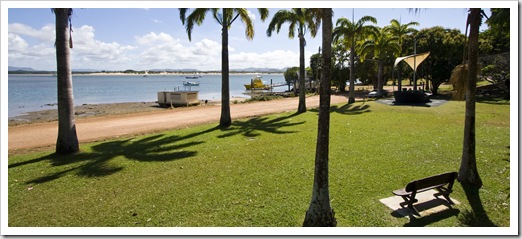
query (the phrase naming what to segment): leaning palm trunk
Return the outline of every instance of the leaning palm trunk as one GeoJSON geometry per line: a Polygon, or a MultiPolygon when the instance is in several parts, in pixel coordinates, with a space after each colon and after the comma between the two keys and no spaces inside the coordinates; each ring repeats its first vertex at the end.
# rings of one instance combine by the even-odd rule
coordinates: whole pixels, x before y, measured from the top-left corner
{"type": "Polygon", "coordinates": [[[306,101],[305,97],[306,97],[305,75],[305,41],[304,36],[302,33],[303,31],[301,26],[300,35],[299,33],[300,53],[300,61],[299,82],[299,94],[298,113],[302,113],[306,112],[306,101]]]}
{"type": "Polygon", "coordinates": [[[328,177],[329,133],[330,115],[330,89],[331,67],[331,51],[332,29],[332,9],[322,9],[323,33],[322,39],[323,55],[322,54],[323,68],[320,86],[320,100],[318,126],[315,161],[314,181],[311,201],[304,220],[303,226],[336,226],[336,220],[330,204],[328,177]]]}
{"type": "Polygon", "coordinates": [[[74,115],[72,76],[70,62],[70,52],[69,48],[72,47],[70,40],[69,17],[72,10],[67,8],[62,9],[54,9],[56,20],[56,48],[57,70],[57,81],[58,115],[58,134],[56,146],[56,153],[65,154],[79,152],[79,145],[76,131],[74,115]]]}
{"type": "Polygon", "coordinates": [[[475,108],[477,75],[478,71],[478,46],[479,28],[481,19],[481,9],[472,8],[470,12],[470,24],[469,47],[468,83],[468,86],[466,92],[466,106],[465,117],[464,136],[462,158],[458,177],[458,181],[464,184],[473,186],[476,188],[482,188],[482,181],[478,173],[476,161],[475,146],[476,141],[475,138],[475,118],[476,113],[475,108]]]}
{"type": "MultiPolygon", "coordinates": [[[[221,104],[221,108],[220,127],[227,127],[231,125],[230,99],[229,84],[229,68],[228,35],[228,28],[227,21],[225,20],[223,21],[222,36],[222,81],[221,104]]],[[[224,15],[225,18],[225,14],[224,15]]]]}

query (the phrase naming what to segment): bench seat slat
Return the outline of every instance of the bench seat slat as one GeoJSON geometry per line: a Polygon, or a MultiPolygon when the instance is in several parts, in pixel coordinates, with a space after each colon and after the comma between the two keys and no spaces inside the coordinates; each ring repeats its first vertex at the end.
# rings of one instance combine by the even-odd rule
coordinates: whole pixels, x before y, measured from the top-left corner
{"type": "MultiPolygon", "coordinates": [[[[410,192],[406,191],[406,188],[401,188],[403,189],[394,190],[393,193],[394,195],[401,196],[406,196],[412,194],[412,192],[410,192]]],[[[445,183],[443,184],[441,184],[425,188],[417,190],[416,192],[422,192],[427,191],[431,189],[438,188],[443,186],[447,184],[445,183]]]]}
{"type": "Polygon", "coordinates": [[[403,198],[404,202],[400,204],[403,208],[406,203],[410,209],[414,211],[415,214],[419,215],[413,204],[419,201],[415,197],[417,193],[427,191],[433,189],[437,189],[438,192],[433,195],[437,197],[444,196],[451,204],[451,199],[449,198],[449,194],[452,193],[452,187],[455,179],[457,178],[458,174],[457,172],[449,172],[413,181],[407,184],[405,188],[398,189],[393,191],[393,195],[400,196],[403,198]],[[444,186],[449,185],[446,187],[444,186]]]}

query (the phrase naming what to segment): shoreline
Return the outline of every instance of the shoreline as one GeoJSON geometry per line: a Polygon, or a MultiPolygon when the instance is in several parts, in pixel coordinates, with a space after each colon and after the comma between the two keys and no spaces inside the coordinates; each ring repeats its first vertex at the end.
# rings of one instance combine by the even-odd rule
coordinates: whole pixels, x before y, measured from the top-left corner
{"type": "MultiPolygon", "coordinates": [[[[96,72],[88,73],[90,72],[80,73],[74,73],[73,71],[72,76],[78,76],[143,76],[143,73],[134,73],[112,72],[96,72]]],[[[146,75],[153,76],[183,76],[194,75],[194,72],[169,72],[163,73],[155,72],[153,73],[149,73],[146,75]]],[[[273,72],[230,72],[229,75],[283,75],[283,73],[273,72]]],[[[23,73],[19,74],[7,74],[10,76],[53,76],[53,73],[37,73],[33,74],[29,73],[23,73]]],[[[201,72],[196,74],[204,76],[207,75],[221,75],[221,72],[201,72]]]]}
{"type": "MultiPolygon", "coordinates": [[[[75,119],[84,118],[108,116],[152,112],[158,112],[171,110],[207,106],[215,106],[220,105],[221,100],[209,100],[206,105],[204,101],[200,99],[200,104],[195,106],[185,107],[176,107],[172,108],[168,107],[162,107],[156,102],[134,102],[112,103],[88,104],[79,105],[75,106],[75,119]]],[[[8,118],[8,127],[33,124],[38,123],[53,122],[58,120],[58,114],[57,109],[50,109],[46,110],[42,110],[29,112],[16,116],[8,118]]],[[[247,99],[243,97],[231,97],[230,101],[231,104],[240,103],[247,99]]]]}

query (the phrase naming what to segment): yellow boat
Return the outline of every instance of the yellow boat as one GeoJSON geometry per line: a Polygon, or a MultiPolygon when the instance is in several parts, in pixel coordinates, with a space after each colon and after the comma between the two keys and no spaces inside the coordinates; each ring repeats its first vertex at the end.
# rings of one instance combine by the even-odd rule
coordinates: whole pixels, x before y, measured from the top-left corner
{"type": "Polygon", "coordinates": [[[255,89],[253,90],[260,89],[266,90],[270,89],[270,85],[264,84],[261,78],[261,76],[256,76],[251,80],[251,84],[244,84],[246,90],[250,90],[255,89]]]}

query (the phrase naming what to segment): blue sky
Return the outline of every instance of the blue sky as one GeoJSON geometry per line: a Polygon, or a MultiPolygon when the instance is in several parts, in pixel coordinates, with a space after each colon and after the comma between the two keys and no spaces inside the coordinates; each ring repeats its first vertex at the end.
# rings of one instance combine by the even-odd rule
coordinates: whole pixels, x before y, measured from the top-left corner
{"type": "MultiPolygon", "coordinates": [[[[58,7],[74,7],[74,14],[72,18],[74,47],[72,51],[72,69],[120,70],[132,69],[139,70],[171,68],[172,69],[193,68],[201,70],[219,70],[221,62],[221,28],[212,17],[208,16],[203,25],[194,27],[191,41],[189,41],[185,29],[180,20],[177,7],[200,7],[207,3],[166,2],[143,4],[145,2],[107,2],[95,2],[87,5],[65,6],[58,7]]],[[[253,41],[246,40],[242,23],[238,21],[233,24],[230,30],[229,44],[231,69],[255,67],[284,68],[298,65],[299,53],[298,38],[288,39],[288,25],[283,26],[280,33],[267,38],[266,30],[272,15],[282,8],[275,7],[293,7],[298,3],[308,6],[308,2],[255,2],[246,6],[254,18],[255,34],[253,41]],[[260,4],[270,9],[269,19],[262,22],[256,9],[248,7],[256,7],[260,4]]],[[[3,1],[2,12],[8,12],[7,22],[2,17],[2,29],[8,29],[7,34],[3,34],[2,45],[7,41],[8,49],[7,57],[9,66],[28,67],[39,70],[52,70],[56,69],[54,43],[54,16],[47,5],[24,8],[13,2],[6,8],[3,1]]],[[[420,23],[419,29],[440,26],[459,29],[464,32],[467,13],[466,7],[475,7],[469,2],[436,2],[427,5],[411,6],[412,2],[368,2],[356,4],[346,1],[342,2],[323,2],[334,8],[334,21],[341,16],[351,20],[353,7],[355,21],[365,15],[375,16],[380,27],[388,25],[391,19],[399,19],[404,23],[415,21],[420,23]],[[408,10],[412,7],[418,7],[421,11],[416,13],[408,10]]],[[[321,34],[312,39],[308,33],[307,37],[306,56],[307,66],[310,55],[317,52],[320,45],[321,34]]],[[[243,7],[240,2],[221,2],[223,7],[243,7]]],[[[485,3],[481,1],[481,7],[486,7],[485,3]]],[[[485,23],[481,29],[486,29],[485,23]]],[[[490,14],[487,8],[485,13],[490,14]]]]}

